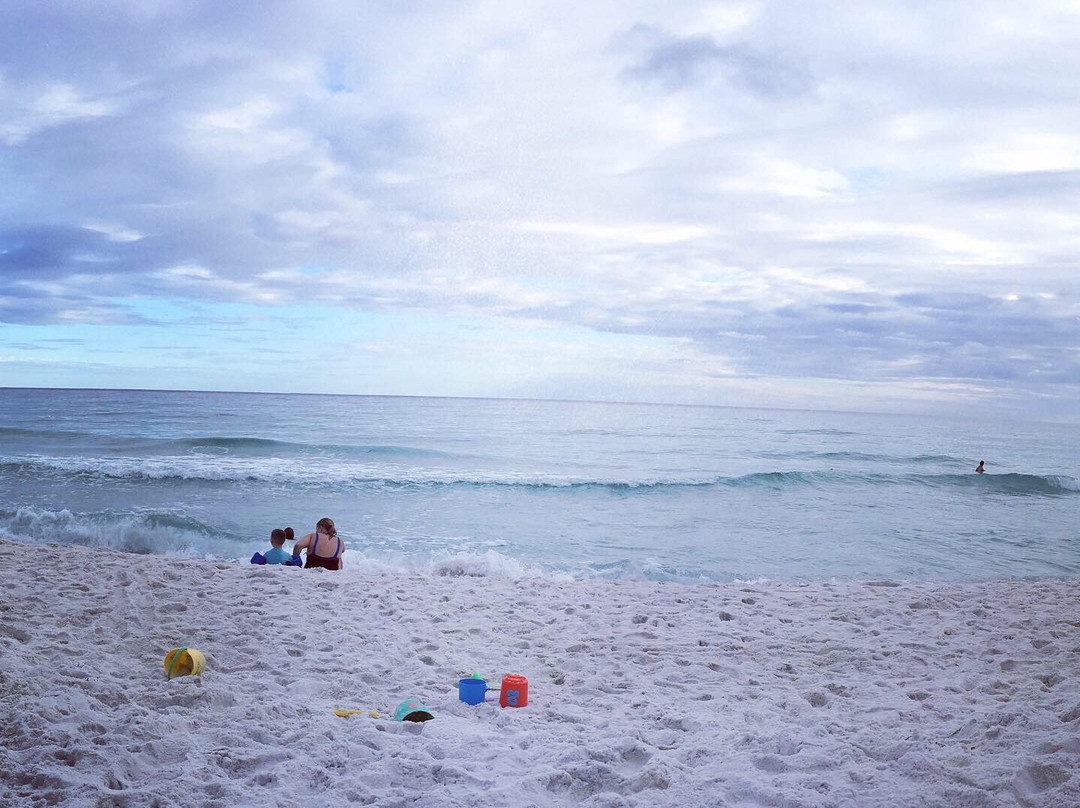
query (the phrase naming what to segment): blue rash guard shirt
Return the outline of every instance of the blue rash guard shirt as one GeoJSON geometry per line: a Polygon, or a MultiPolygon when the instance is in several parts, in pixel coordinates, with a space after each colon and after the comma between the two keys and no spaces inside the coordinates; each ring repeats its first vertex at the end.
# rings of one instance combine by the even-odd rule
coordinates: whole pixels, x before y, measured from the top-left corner
{"type": "Polygon", "coordinates": [[[270,549],[264,554],[267,564],[283,564],[291,559],[291,555],[282,548],[276,547],[270,549]]]}

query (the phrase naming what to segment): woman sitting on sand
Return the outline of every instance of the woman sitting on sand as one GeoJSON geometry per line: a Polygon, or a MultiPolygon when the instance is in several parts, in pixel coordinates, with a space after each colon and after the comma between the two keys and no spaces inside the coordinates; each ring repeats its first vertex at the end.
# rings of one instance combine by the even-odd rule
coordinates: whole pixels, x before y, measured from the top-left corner
{"type": "Polygon", "coordinates": [[[296,541],[293,550],[293,555],[298,555],[301,549],[307,549],[305,569],[318,567],[330,570],[339,570],[343,568],[342,555],[345,550],[344,544],[338,536],[334,523],[330,518],[323,518],[318,521],[315,532],[308,534],[296,541]]]}

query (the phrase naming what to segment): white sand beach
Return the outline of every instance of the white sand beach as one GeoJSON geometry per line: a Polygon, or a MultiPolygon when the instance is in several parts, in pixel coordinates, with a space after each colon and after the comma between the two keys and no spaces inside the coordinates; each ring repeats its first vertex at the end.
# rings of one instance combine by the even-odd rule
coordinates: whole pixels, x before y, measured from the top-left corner
{"type": "Polygon", "coordinates": [[[1012,581],[956,584],[848,583],[802,585],[778,583],[688,585],[393,573],[355,562],[342,573],[0,542],[0,804],[5,807],[388,806],[911,806],[1076,808],[1080,803],[1080,601],[1076,581],[1012,581]],[[529,678],[528,706],[500,709],[496,692],[474,707],[457,700],[457,681],[477,671],[495,688],[507,672],[529,678]],[[165,679],[161,658],[176,645],[200,649],[208,662],[202,675],[165,679]],[[423,724],[393,721],[393,708],[411,695],[425,703],[436,718],[423,724]],[[363,710],[348,718],[334,716],[334,708],[363,710]]]}

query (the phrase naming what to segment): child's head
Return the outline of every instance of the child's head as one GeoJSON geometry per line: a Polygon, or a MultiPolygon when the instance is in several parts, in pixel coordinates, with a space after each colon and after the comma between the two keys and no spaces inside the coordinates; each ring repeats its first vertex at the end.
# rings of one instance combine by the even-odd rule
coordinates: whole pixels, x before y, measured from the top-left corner
{"type": "MultiPolygon", "coordinates": [[[[282,547],[287,538],[289,537],[284,529],[276,528],[271,531],[270,537],[271,543],[273,547],[278,548],[282,547]]],[[[291,533],[291,527],[287,530],[291,533]]]]}

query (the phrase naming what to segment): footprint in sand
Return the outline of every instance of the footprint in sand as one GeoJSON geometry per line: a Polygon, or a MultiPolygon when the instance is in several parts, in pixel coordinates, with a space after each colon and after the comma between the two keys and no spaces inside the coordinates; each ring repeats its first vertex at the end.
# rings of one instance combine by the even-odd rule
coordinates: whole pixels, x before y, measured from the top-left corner
{"type": "Polygon", "coordinates": [[[1031,764],[1021,769],[1016,776],[1015,783],[1018,792],[1031,796],[1041,793],[1061,785],[1070,779],[1070,774],[1058,766],[1054,765],[1031,764]]]}

